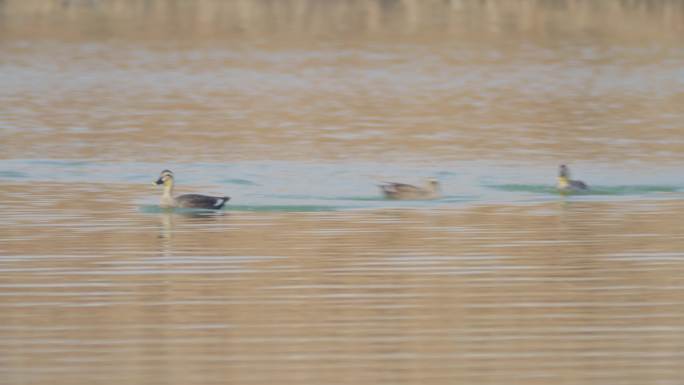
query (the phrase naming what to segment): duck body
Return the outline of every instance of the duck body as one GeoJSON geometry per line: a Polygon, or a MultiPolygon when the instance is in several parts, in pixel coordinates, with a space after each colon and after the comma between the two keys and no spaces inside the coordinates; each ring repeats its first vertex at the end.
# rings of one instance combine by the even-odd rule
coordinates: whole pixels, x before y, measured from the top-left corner
{"type": "Polygon", "coordinates": [[[426,187],[420,187],[408,184],[391,182],[384,183],[379,186],[385,198],[399,200],[425,200],[436,199],[440,197],[439,189],[439,185],[438,181],[430,179],[428,182],[426,187]]]}
{"type": "Polygon", "coordinates": [[[578,180],[572,180],[570,177],[570,173],[568,167],[565,165],[561,165],[559,169],[559,175],[557,179],[557,189],[562,192],[581,192],[589,190],[589,186],[582,181],[578,180]]]}
{"type": "Polygon", "coordinates": [[[164,190],[160,202],[160,207],[165,208],[182,208],[205,209],[211,209],[216,210],[221,209],[230,198],[226,196],[221,197],[196,194],[186,194],[175,197],[173,195],[174,182],[173,173],[169,170],[163,170],[159,178],[155,183],[158,185],[164,185],[164,190]]]}
{"type": "Polygon", "coordinates": [[[164,208],[187,208],[210,209],[221,209],[230,198],[228,197],[220,197],[195,194],[186,194],[175,197],[171,199],[161,199],[160,206],[164,208]]]}

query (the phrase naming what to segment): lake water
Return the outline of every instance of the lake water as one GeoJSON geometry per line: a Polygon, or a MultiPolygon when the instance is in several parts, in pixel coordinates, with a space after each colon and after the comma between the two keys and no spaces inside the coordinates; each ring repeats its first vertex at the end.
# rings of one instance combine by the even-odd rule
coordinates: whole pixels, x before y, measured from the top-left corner
{"type": "Polygon", "coordinates": [[[0,384],[371,384],[680,385],[684,376],[684,49],[684,3],[659,1],[338,1],[130,2],[5,0],[0,11],[0,384]],[[178,193],[228,194],[232,200],[219,212],[168,211],[158,208],[160,189],[152,183],[165,168],[175,171],[178,193]],[[422,184],[427,177],[441,181],[443,198],[431,201],[383,200],[376,184],[386,180],[422,184]],[[569,163],[574,176],[593,187],[587,194],[559,195],[554,187],[558,164],[569,163]]]}

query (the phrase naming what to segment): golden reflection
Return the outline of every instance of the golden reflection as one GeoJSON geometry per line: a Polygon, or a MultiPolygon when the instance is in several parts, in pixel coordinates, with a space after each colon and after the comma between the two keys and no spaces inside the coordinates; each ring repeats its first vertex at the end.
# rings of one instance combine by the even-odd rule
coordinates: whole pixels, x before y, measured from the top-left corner
{"type": "Polygon", "coordinates": [[[317,384],[526,384],[679,384],[682,378],[684,315],[684,200],[673,196],[553,197],[512,204],[483,201],[416,208],[403,207],[323,212],[223,212],[207,213],[159,212],[148,191],[134,183],[136,176],[93,175],[92,169],[121,169],[120,164],[193,164],[285,160],[350,163],[363,160],[396,166],[452,164],[456,160],[524,163],[551,170],[562,160],[652,168],[682,163],[681,123],[684,1],[515,0],[335,0],[134,1],[0,0],[0,141],[5,165],[21,165],[29,170],[0,169],[0,376],[2,384],[317,384]],[[25,159],[88,159],[82,167],[40,166],[25,159]]]}
{"type": "Polygon", "coordinates": [[[682,61],[683,2],[646,0],[631,2],[579,0],[465,1],[320,1],[310,0],[262,1],[71,1],[5,0],[0,7],[3,86],[0,93],[8,129],[0,132],[6,158],[78,158],[159,162],[214,162],[273,159],[323,160],[365,159],[391,161],[510,159],[557,164],[559,159],[623,162],[627,160],[677,164],[683,151],[676,133],[682,118],[678,62],[682,61]]]}
{"type": "Polygon", "coordinates": [[[455,378],[470,382],[510,383],[510,377],[527,379],[536,373],[565,377],[569,384],[581,384],[598,377],[650,379],[654,365],[673,373],[679,367],[677,331],[681,328],[683,298],[679,292],[684,271],[681,260],[684,203],[675,200],[632,203],[574,201],[567,199],[531,205],[487,205],[435,210],[395,209],[313,213],[228,212],[209,215],[183,215],[126,209],[137,198],[129,186],[111,187],[118,197],[105,206],[81,186],[52,184],[35,190],[33,197],[14,193],[22,187],[2,186],[0,201],[15,200],[15,206],[24,210],[4,232],[0,268],[4,321],[0,327],[0,339],[13,357],[5,361],[5,378],[75,384],[90,383],[97,378],[129,382],[182,384],[212,377],[252,382],[335,383],[339,375],[369,383],[451,383],[455,378]],[[402,372],[390,380],[378,374],[389,370],[402,372]],[[28,202],[43,202],[38,210],[28,202]],[[311,373],[305,380],[299,373],[311,373]]]}

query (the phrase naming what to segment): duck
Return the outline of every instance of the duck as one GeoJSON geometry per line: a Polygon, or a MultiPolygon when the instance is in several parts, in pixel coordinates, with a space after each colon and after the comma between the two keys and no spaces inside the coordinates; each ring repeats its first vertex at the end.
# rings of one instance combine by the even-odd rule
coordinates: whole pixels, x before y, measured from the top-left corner
{"type": "Polygon", "coordinates": [[[583,181],[570,179],[570,173],[569,168],[563,164],[559,166],[559,173],[557,181],[557,187],[559,191],[564,192],[573,192],[588,191],[590,187],[585,183],[583,181]]]}
{"type": "Polygon", "coordinates": [[[160,207],[165,208],[183,208],[206,209],[211,209],[216,210],[221,209],[230,198],[231,197],[225,196],[221,197],[196,194],[186,194],[174,197],[173,195],[174,181],[174,173],[167,169],[162,171],[155,183],[157,185],[163,185],[164,187],[163,193],[160,202],[160,207]]]}
{"type": "Polygon", "coordinates": [[[425,187],[420,187],[408,184],[391,182],[385,182],[379,186],[385,198],[399,200],[426,200],[439,198],[440,194],[440,187],[439,182],[435,179],[428,179],[425,187]]]}

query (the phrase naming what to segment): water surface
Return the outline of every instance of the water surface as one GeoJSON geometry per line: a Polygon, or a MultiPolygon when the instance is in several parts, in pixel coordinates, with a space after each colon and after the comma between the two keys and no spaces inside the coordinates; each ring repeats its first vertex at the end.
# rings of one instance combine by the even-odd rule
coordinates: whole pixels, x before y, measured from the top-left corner
{"type": "Polygon", "coordinates": [[[367,1],[112,2],[0,1],[0,377],[3,384],[462,384],[681,384],[684,344],[684,143],[682,5],[676,2],[515,1],[367,1]],[[224,210],[211,212],[161,210],[158,206],[159,189],[151,183],[164,168],[175,171],[178,193],[226,194],[232,198],[224,210]],[[387,180],[420,184],[428,177],[441,181],[443,198],[431,201],[390,201],[382,199],[377,184],[387,180]],[[561,195],[553,188],[558,164],[568,163],[575,176],[593,186],[589,193],[561,195]]]}

